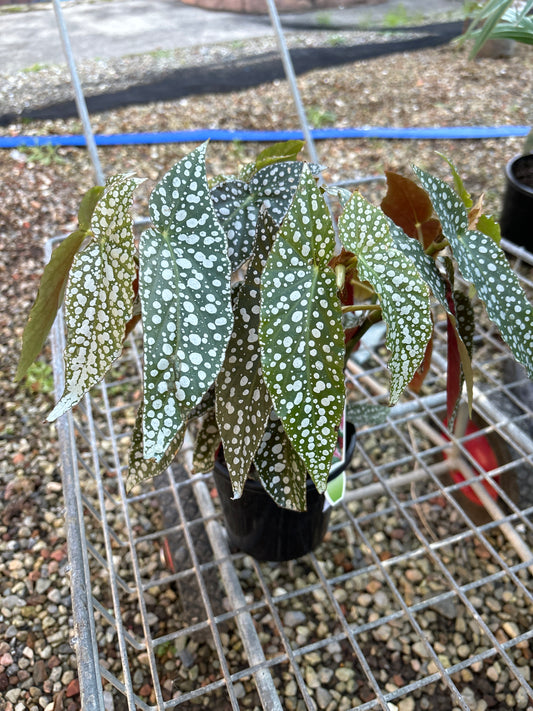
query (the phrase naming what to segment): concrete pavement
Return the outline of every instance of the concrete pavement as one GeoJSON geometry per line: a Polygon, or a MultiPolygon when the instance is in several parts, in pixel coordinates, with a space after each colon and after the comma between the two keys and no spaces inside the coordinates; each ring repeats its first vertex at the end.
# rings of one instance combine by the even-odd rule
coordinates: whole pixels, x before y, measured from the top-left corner
{"type": "MultiPolygon", "coordinates": [[[[94,2],[65,2],[61,5],[76,60],[101,59],[253,38],[272,34],[269,16],[246,15],[211,11],[182,4],[176,0],[98,0],[94,2]]],[[[66,64],[52,4],[34,5],[29,9],[11,13],[0,7],[0,73],[13,73],[40,64],[66,64]]],[[[353,26],[363,22],[379,25],[385,15],[399,5],[403,5],[408,16],[444,17],[446,13],[459,13],[463,0],[412,0],[386,0],[380,4],[298,14],[284,14],[282,20],[288,30],[292,24],[331,27],[353,26]]]]}

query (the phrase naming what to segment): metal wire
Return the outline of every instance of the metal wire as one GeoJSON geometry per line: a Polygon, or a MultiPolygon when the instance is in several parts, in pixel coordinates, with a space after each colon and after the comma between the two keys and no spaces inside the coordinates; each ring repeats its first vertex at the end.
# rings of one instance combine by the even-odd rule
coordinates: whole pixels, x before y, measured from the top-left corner
{"type": "MultiPolygon", "coordinates": [[[[533,597],[531,589],[533,500],[523,493],[533,478],[532,408],[521,396],[526,382],[520,374],[507,382],[502,377],[510,356],[489,324],[477,323],[477,338],[487,343],[488,355],[478,360],[477,373],[483,384],[475,390],[475,407],[484,420],[482,432],[508,446],[507,458],[487,474],[467,449],[471,435],[451,436],[442,424],[446,362],[438,338],[424,395],[411,395],[392,411],[386,424],[360,430],[355,469],[350,473],[345,502],[334,511],[326,543],[299,563],[272,567],[229,550],[209,475],[194,476],[190,466],[190,448],[163,476],[128,495],[125,489],[128,445],[140,381],[141,357],[134,338],[119,369],[75,411],[61,418],[58,427],[64,486],[74,629],[72,642],[77,654],[83,711],[111,711],[115,706],[132,710],[210,708],[317,709],[316,685],[309,677],[306,659],[311,655],[337,654],[339,663],[357,667],[358,690],[342,697],[337,708],[392,710],[403,699],[418,701],[438,686],[453,708],[472,709],[460,676],[468,671],[473,678],[484,663],[496,661],[512,676],[513,694],[520,690],[533,702],[529,677],[515,661],[516,652],[529,647],[533,636],[533,597]],[[413,679],[385,679],[369,652],[379,631],[406,622],[426,655],[413,679]],[[427,620],[431,611],[459,600],[482,643],[453,664],[442,656],[443,642],[433,638],[427,620]],[[498,634],[507,617],[500,617],[496,631],[479,594],[486,586],[505,585],[528,603],[528,628],[498,634]],[[305,608],[308,600],[318,600],[329,615],[312,639],[294,633],[286,615],[287,610],[305,608]],[[179,655],[198,639],[209,653],[211,668],[191,686],[186,672],[190,659],[179,655]],[[389,602],[387,610],[375,605],[368,617],[353,617],[350,595],[361,589],[380,590],[389,602]],[[403,586],[406,567],[422,560],[432,569],[435,588],[419,588],[409,599],[403,586]],[[485,500],[490,499],[481,481],[491,485],[499,502],[487,501],[492,516],[476,523],[458,498],[470,489],[485,500]],[[459,571],[463,554],[475,546],[487,556],[482,575],[474,580],[459,571]],[[392,551],[383,551],[377,543],[388,534],[386,520],[393,520],[403,539],[392,551]],[[504,476],[521,477],[523,500],[515,498],[503,484],[504,476]],[[171,649],[174,680],[160,663],[160,650],[171,649]],[[348,568],[330,564],[337,552],[351,550],[348,568]],[[466,480],[442,479],[453,466],[459,466],[466,480]],[[451,522],[433,520],[437,498],[451,522]],[[386,441],[389,451],[376,460],[368,452],[386,441]],[[294,681],[290,695],[282,683],[282,673],[294,681]],[[169,598],[182,603],[178,611],[164,607],[169,598]],[[228,647],[228,628],[240,653],[228,647]],[[262,621],[268,620],[270,635],[260,634],[262,621]]],[[[363,370],[355,364],[348,382],[355,398],[381,402],[386,382],[386,363],[379,346],[369,351],[363,370]]],[[[53,3],[86,133],[88,147],[99,183],[103,178],[59,2],[53,3]]],[[[275,4],[267,3],[302,127],[308,133],[307,123],[275,4]]],[[[523,286],[533,295],[533,256],[505,242],[523,286]]],[[[62,390],[64,332],[61,316],[51,334],[57,394],[62,390]]],[[[440,631],[441,639],[453,639],[454,627],[440,631]]],[[[311,138],[307,138],[313,161],[318,162],[311,138]]]]}

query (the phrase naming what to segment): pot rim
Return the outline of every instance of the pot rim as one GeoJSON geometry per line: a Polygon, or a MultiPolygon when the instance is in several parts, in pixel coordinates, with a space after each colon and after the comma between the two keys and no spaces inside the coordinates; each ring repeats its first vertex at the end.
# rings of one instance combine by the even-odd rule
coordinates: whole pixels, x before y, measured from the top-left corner
{"type": "Polygon", "coordinates": [[[513,168],[519,161],[523,160],[524,162],[529,161],[533,164],[533,153],[529,153],[527,154],[517,154],[507,162],[505,169],[506,176],[510,184],[517,190],[526,195],[533,197],[533,189],[519,181],[513,172],[513,168]]]}

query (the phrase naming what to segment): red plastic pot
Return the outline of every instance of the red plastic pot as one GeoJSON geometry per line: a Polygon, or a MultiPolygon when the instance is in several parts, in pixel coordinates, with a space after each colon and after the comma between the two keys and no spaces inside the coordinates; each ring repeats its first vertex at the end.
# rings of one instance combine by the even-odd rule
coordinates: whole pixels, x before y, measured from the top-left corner
{"type": "MultiPolygon", "coordinates": [[[[481,469],[488,473],[500,465],[498,458],[489,441],[482,433],[477,436],[464,442],[463,446],[478,464],[481,469]]],[[[471,502],[479,506],[483,504],[471,487],[462,487],[461,491],[471,502]]],[[[498,494],[494,487],[486,480],[482,480],[482,484],[493,500],[497,500],[498,494]]],[[[467,480],[460,470],[451,470],[450,475],[454,483],[460,483],[467,480]]],[[[474,435],[476,432],[480,432],[480,428],[472,421],[469,421],[465,433],[466,436],[474,435]]],[[[499,477],[497,474],[493,479],[499,486],[499,477]]],[[[448,460],[448,454],[445,450],[442,455],[448,460]]]]}

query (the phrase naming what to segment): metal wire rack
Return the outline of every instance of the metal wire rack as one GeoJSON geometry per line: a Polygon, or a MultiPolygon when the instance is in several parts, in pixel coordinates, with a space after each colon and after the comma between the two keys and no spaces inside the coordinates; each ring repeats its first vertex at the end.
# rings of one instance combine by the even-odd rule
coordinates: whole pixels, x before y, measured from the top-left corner
{"type": "MultiPolygon", "coordinates": [[[[437,339],[430,374],[420,395],[408,394],[383,425],[361,428],[343,503],[333,510],[328,534],[317,552],[285,564],[260,563],[228,547],[211,476],[191,473],[189,448],[163,475],[126,495],[124,482],[130,433],[140,395],[141,356],[135,337],[127,345],[123,359],[105,383],[58,423],[63,471],[74,624],[73,644],[77,653],[83,711],[134,709],[361,709],[430,709],[533,708],[533,691],[530,680],[533,627],[533,495],[532,397],[525,374],[511,365],[512,359],[491,325],[478,319],[475,408],[481,431],[498,457],[498,466],[487,473],[479,465],[471,434],[451,436],[442,422],[445,363],[442,339],[437,339]]],[[[381,402],[386,376],[382,343],[359,352],[347,371],[351,398],[381,402]]],[[[533,256],[508,244],[517,274],[531,297],[533,256]]],[[[58,389],[62,380],[63,324],[59,318],[53,330],[53,362],[58,389]]]]}
{"type": "MultiPolygon", "coordinates": [[[[443,423],[445,376],[444,338],[437,338],[430,373],[420,394],[409,393],[384,424],[360,429],[343,503],[334,509],[326,539],[317,552],[284,564],[260,563],[228,547],[212,478],[192,474],[190,445],[164,474],[127,495],[124,484],[130,435],[140,397],[141,353],[134,333],[119,364],[104,384],[58,422],[73,610],[73,645],[77,654],[82,708],[86,711],[229,709],[360,711],[533,709],[533,690],[530,684],[533,649],[533,487],[533,396],[530,385],[491,326],[480,317],[477,324],[475,413],[484,444],[496,459],[486,473],[480,462],[477,434],[450,435],[443,423]]],[[[354,399],[382,402],[387,376],[382,342],[360,349],[348,366],[348,386],[354,399]]],[[[53,3],[89,151],[99,183],[103,176],[59,1],[53,3]]],[[[313,147],[274,1],[266,0],[285,69],[312,158],[313,147]]],[[[533,298],[533,255],[506,244],[518,277],[533,298]]],[[[51,332],[56,391],[62,391],[64,330],[61,314],[51,332]]],[[[47,244],[48,258],[55,243],[47,244]]]]}

